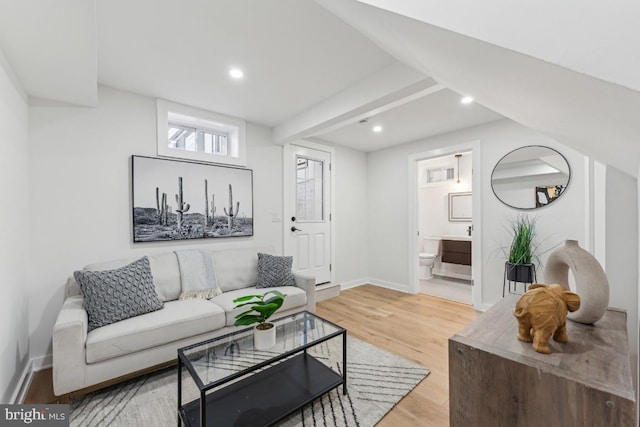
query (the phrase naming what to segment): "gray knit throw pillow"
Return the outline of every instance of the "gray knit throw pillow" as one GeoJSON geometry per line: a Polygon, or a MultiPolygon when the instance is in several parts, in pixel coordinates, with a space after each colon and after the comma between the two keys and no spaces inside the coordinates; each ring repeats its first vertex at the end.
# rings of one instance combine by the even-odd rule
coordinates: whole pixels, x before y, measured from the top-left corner
{"type": "Polygon", "coordinates": [[[84,307],[88,314],[88,331],[142,314],[158,310],[164,307],[158,296],[154,286],[148,258],[146,256],[123,267],[114,270],[94,271],[74,271],[74,277],[79,284],[84,298],[84,307]]]}
{"type": "Polygon", "coordinates": [[[258,252],[258,271],[256,288],[265,288],[281,286],[295,286],[295,281],[292,272],[291,272],[293,257],[289,256],[275,256],[258,252]]]}

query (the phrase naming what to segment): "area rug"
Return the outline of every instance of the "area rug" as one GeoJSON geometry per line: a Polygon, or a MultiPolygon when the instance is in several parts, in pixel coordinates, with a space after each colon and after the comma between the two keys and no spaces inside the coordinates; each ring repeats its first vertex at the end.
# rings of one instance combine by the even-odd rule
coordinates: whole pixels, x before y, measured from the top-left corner
{"type": "MultiPolygon", "coordinates": [[[[342,386],[334,390],[298,411],[278,425],[284,427],[312,426],[359,427],[373,426],[409,392],[430,373],[428,369],[348,335],[347,395],[342,395],[342,386]]],[[[172,367],[80,397],[70,402],[70,425],[76,427],[112,426],[116,427],[159,426],[175,426],[177,422],[177,401],[176,368],[172,367]]],[[[338,371],[342,368],[341,339],[334,339],[312,348],[314,357],[338,371]]],[[[185,371],[183,382],[183,403],[197,398],[200,395],[185,371]]]]}

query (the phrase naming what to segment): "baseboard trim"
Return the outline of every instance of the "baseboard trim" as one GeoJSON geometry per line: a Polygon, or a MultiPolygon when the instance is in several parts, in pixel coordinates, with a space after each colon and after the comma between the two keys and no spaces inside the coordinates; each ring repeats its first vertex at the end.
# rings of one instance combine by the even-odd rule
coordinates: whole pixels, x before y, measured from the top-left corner
{"type": "Polygon", "coordinates": [[[20,404],[23,402],[31,384],[35,372],[44,369],[52,367],[52,354],[45,355],[30,359],[23,370],[18,383],[11,397],[11,403],[20,404]]]}
{"type": "Polygon", "coordinates": [[[16,387],[11,397],[10,402],[16,404],[20,404],[23,402],[32,380],[33,376],[33,361],[31,358],[26,364],[20,376],[19,380],[16,385],[16,387]]]}
{"type": "Polygon", "coordinates": [[[478,311],[484,312],[490,308],[491,308],[493,304],[483,303],[478,307],[475,307],[474,305],[474,309],[478,311]]]}
{"type": "Polygon", "coordinates": [[[42,356],[36,357],[31,359],[33,370],[33,371],[37,371],[48,368],[52,367],[52,361],[53,359],[52,354],[47,354],[42,356]]]}
{"type": "Polygon", "coordinates": [[[347,282],[343,282],[340,284],[341,290],[344,290],[358,287],[369,283],[369,282],[366,278],[362,278],[360,279],[352,280],[347,282]]]}
{"type": "Polygon", "coordinates": [[[396,283],[373,278],[369,278],[367,283],[374,285],[385,288],[402,292],[406,293],[410,293],[407,285],[400,284],[396,283]]]}

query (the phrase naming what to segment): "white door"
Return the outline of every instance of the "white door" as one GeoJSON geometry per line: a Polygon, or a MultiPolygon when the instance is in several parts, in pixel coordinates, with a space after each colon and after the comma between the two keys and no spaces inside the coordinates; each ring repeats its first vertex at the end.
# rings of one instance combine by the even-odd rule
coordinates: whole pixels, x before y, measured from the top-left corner
{"type": "Polygon", "coordinates": [[[330,160],[332,155],[328,152],[292,145],[288,145],[285,152],[285,166],[287,173],[284,184],[288,186],[285,197],[285,216],[284,220],[285,236],[285,252],[293,257],[293,271],[314,275],[316,279],[316,284],[331,282],[331,208],[330,204],[331,174],[330,160]]]}

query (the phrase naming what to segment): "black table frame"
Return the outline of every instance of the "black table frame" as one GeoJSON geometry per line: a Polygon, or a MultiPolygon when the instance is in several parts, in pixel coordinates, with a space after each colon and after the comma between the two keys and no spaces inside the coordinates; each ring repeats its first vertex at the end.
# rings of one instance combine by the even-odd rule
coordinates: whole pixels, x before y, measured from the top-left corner
{"type": "MultiPolygon", "coordinates": [[[[237,418],[226,420],[220,410],[232,408],[240,404],[250,419],[253,413],[254,419],[243,421],[254,426],[262,425],[267,426],[275,424],[319,397],[342,385],[344,395],[347,395],[347,338],[346,329],[304,310],[304,328],[314,328],[316,318],[333,326],[338,330],[319,339],[302,344],[296,348],[210,383],[204,384],[192,364],[185,351],[237,335],[245,334],[254,328],[248,328],[178,349],[177,365],[178,385],[178,427],[183,423],[189,427],[214,425],[213,420],[207,424],[207,414],[216,413],[216,425],[229,425],[237,418]],[[337,373],[307,353],[308,348],[342,335],[343,347],[342,374],[337,373]],[[183,368],[187,369],[200,392],[200,398],[184,404],[182,402],[182,375],[183,368]],[[273,391],[273,381],[279,381],[288,376],[294,381],[288,394],[279,388],[277,393],[269,393],[269,387],[273,391]],[[260,404],[264,405],[266,399],[271,410],[251,407],[252,399],[261,400],[260,404]],[[240,378],[240,380],[207,395],[207,391],[240,378]],[[262,368],[267,368],[260,372],[248,375],[262,368]]],[[[278,320],[279,321],[300,315],[298,313],[278,320]]]]}

